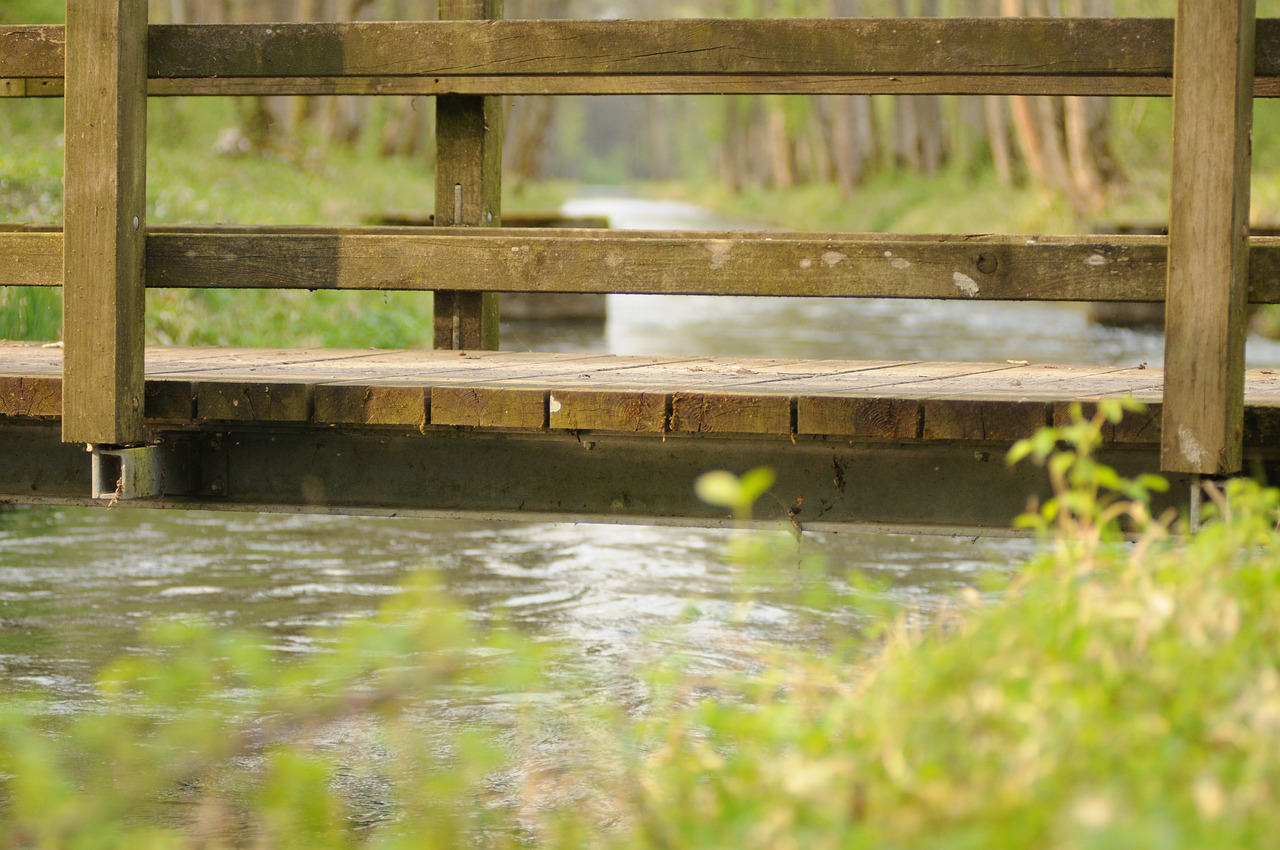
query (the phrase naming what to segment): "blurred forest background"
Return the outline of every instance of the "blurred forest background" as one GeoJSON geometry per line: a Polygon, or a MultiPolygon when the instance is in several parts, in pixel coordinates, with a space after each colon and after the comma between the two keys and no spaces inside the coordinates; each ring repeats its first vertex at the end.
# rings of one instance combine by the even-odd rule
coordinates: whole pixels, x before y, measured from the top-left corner
{"type": "MultiPolygon", "coordinates": [[[[1113,109],[1101,98],[902,96],[770,96],[714,97],[518,97],[507,100],[506,179],[516,187],[545,179],[593,183],[715,179],[731,194],[753,186],[782,189],[813,183],[831,184],[847,196],[877,173],[900,171],[931,176],[949,167],[992,168],[1000,185],[1036,184],[1060,193],[1074,211],[1087,216],[1105,206],[1109,187],[1125,178],[1111,140],[1113,109]]],[[[506,18],[557,18],[949,16],[1099,16],[1167,13],[1171,3],[1116,0],[506,0],[506,18]]],[[[432,112],[420,98],[243,98],[236,127],[225,129],[217,143],[222,153],[298,153],[315,145],[356,147],[386,157],[431,157],[432,112]]],[[[436,0],[152,0],[152,22],[427,20],[436,17],[436,0]]],[[[43,0],[8,0],[0,20],[33,22],[60,18],[60,3],[43,0]]]]}
{"type": "MultiPolygon", "coordinates": [[[[971,164],[988,159],[1003,185],[1028,180],[1059,190],[1082,214],[1103,206],[1107,186],[1122,175],[1109,144],[1109,104],[1099,98],[890,97],[773,95],[712,98],[655,96],[621,98],[523,97],[509,99],[505,177],[516,185],[547,179],[592,183],[718,178],[730,193],[752,185],[784,189],[800,184],[828,182],[847,194],[882,169],[935,174],[952,162],[971,164]]],[[[808,17],[987,15],[1114,15],[1114,0],[654,0],[506,0],[506,18],[808,17]]],[[[293,146],[300,134],[338,145],[374,144],[383,156],[430,155],[432,114],[414,99],[402,99],[376,117],[374,101],[365,98],[257,99],[244,118],[244,139],[253,148],[293,146]]],[[[436,0],[168,0],[156,16],[175,22],[429,19],[435,16],[436,0]]]]}

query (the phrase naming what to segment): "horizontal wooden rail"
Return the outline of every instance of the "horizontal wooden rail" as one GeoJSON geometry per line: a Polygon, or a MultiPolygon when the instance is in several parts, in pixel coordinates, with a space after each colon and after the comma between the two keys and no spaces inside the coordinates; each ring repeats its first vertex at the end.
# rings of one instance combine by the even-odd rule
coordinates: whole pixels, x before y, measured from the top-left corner
{"type": "MultiPolygon", "coordinates": [[[[362,228],[176,227],[151,229],[147,243],[147,286],[154,288],[241,288],[535,292],[920,298],[967,300],[1114,301],[1158,302],[1164,300],[1167,238],[1156,236],[951,236],[558,230],[505,228],[489,234],[472,229],[362,228]]],[[[0,285],[56,286],[61,284],[62,236],[58,231],[0,230],[0,285]]],[[[1251,238],[1251,303],[1280,303],[1280,237],[1251,238]]]]}
{"type": "MultiPolygon", "coordinates": [[[[149,29],[150,92],[154,95],[413,94],[878,93],[913,93],[1169,95],[1172,84],[1173,19],[1116,18],[1044,19],[993,18],[907,19],[644,20],[618,21],[536,20],[397,22],[327,24],[157,25],[149,29]]],[[[59,96],[65,47],[62,26],[0,26],[0,96],[59,96]]],[[[1280,96],[1280,19],[1259,20],[1256,57],[1259,96],[1280,96]]]]}

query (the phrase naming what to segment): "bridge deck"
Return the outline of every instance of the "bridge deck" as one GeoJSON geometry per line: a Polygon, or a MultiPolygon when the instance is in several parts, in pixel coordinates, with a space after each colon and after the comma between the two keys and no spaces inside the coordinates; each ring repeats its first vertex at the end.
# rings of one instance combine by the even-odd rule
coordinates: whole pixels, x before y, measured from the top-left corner
{"type": "MultiPolygon", "coordinates": [[[[1075,367],[1019,363],[965,363],[646,357],[558,353],[154,348],[147,351],[147,419],[156,425],[185,426],[222,422],[335,426],[439,427],[664,434],[816,435],[865,439],[1012,441],[1063,415],[1071,403],[1130,395],[1152,406],[1108,437],[1126,443],[1158,443],[1162,370],[1145,366],[1075,367]]],[[[32,344],[0,342],[0,417],[55,418],[60,414],[61,349],[32,344]]],[[[1257,369],[1247,374],[1247,444],[1258,446],[1280,416],[1280,373],[1257,369]]]]}
{"type": "MultiPolygon", "coordinates": [[[[147,420],[166,480],[159,496],[139,497],[138,506],[660,523],[721,524],[728,518],[694,498],[691,483],[703,470],[770,465],[779,481],[757,508],[761,520],[788,519],[803,527],[880,526],[917,529],[1005,529],[1031,498],[1045,497],[1045,473],[1026,465],[1011,470],[999,460],[1013,441],[1065,416],[1070,404],[1131,394],[1151,406],[1107,433],[1109,461],[1126,473],[1150,471],[1159,465],[1161,369],[1134,367],[1072,367],[1003,363],[864,362],[497,352],[159,349],[147,351],[147,420]]],[[[89,454],[60,440],[61,350],[32,344],[2,343],[0,347],[0,501],[91,505],[89,454]]],[[[1280,435],[1280,373],[1265,370],[1248,373],[1245,445],[1268,475],[1275,472],[1280,435]]],[[[1186,496],[1186,481],[1178,477],[1167,504],[1176,505],[1186,496]]]]}

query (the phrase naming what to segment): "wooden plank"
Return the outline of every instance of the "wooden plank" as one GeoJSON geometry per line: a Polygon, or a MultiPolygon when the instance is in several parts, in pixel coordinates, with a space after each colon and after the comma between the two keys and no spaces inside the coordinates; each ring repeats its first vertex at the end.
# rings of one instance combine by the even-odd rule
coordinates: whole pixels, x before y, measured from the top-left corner
{"type": "MultiPolygon", "coordinates": [[[[749,75],[689,77],[601,75],[545,77],[503,76],[395,77],[340,77],[160,78],[149,81],[149,96],[355,96],[520,95],[544,96],[567,95],[670,94],[988,94],[1086,96],[1168,97],[1173,89],[1168,77],[1123,77],[929,76],[851,76],[749,75]]],[[[62,78],[0,79],[0,97],[61,97],[65,91],[62,78]]],[[[1258,79],[1256,97],[1280,97],[1280,79],[1258,79]]]]}
{"type": "Polygon", "coordinates": [[[425,388],[417,386],[376,385],[372,386],[352,385],[323,385],[315,387],[313,421],[324,424],[405,426],[422,427],[427,424],[427,396],[425,388]]]}
{"type": "Polygon", "coordinates": [[[64,73],[66,52],[66,27],[59,25],[0,25],[0,78],[62,77],[64,73]]]}
{"type": "MultiPolygon", "coordinates": [[[[960,300],[1041,300],[1163,301],[1165,294],[1167,240],[1154,236],[915,236],[908,234],[817,234],[571,230],[549,235],[544,231],[507,228],[483,235],[466,228],[444,228],[428,235],[416,228],[160,227],[151,228],[147,243],[147,286],[165,288],[433,289],[445,285],[482,287],[511,292],[627,292],[665,294],[785,295],[946,298],[960,300]],[[716,269],[707,267],[711,244],[737,256],[730,275],[728,258],[716,269]],[[974,278],[978,291],[956,285],[956,271],[974,278]],[[457,277],[457,269],[480,265],[485,276],[457,277]],[[844,255],[834,268],[821,262],[827,253],[844,255]],[[984,256],[995,273],[972,273],[984,256]]],[[[61,285],[61,233],[21,230],[0,232],[0,285],[61,285]]],[[[1250,304],[1280,303],[1280,237],[1253,237],[1250,241],[1250,304]]]]}
{"type": "Polygon", "coordinates": [[[663,433],[669,429],[669,398],[666,393],[660,392],[613,389],[606,390],[554,389],[549,394],[549,427],[553,429],[605,431],[632,433],[663,433]]]}
{"type": "MultiPolygon", "coordinates": [[[[1147,401],[1145,412],[1126,412],[1119,424],[1106,423],[1103,427],[1102,436],[1104,444],[1142,444],[1159,445],[1161,440],[1162,405],[1158,402],[1147,401]]],[[[1052,404],[1052,424],[1059,427],[1070,424],[1072,420],[1071,411],[1074,404],[1079,404],[1083,417],[1092,418],[1097,412],[1097,401],[1074,402],[1070,401],[1060,401],[1052,404]]]]}
{"type": "Polygon", "coordinates": [[[190,423],[196,418],[196,387],[193,382],[181,380],[147,380],[145,391],[145,408],[146,418],[150,420],[163,420],[178,423],[190,423]]]}
{"type": "Polygon", "coordinates": [[[922,409],[919,401],[912,399],[836,396],[818,396],[802,395],[797,400],[797,433],[809,435],[844,435],[868,438],[900,440],[915,440],[921,437],[922,409]]]}
{"type": "Polygon", "coordinates": [[[236,422],[291,423],[308,422],[311,417],[311,386],[307,384],[228,381],[202,381],[196,383],[196,418],[201,421],[231,421],[236,422]]]}
{"type": "MultiPolygon", "coordinates": [[[[0,81],[0,97],[26,98],[49,97],[63,97],[65,93],[65,80],[62,76],[54,78],[5,79],[0,81]]],[[[148,83],[148,90],[150,94],[153,88],[154,84],[148,83]]]]}
{"type": "Polygon", "coordinates": [[[1027,401],[960,399],[935,399],[922,402],[923,420],[921,436],[926,440],[958,440],[1007,443],[1030,436],[1050,422],[1051,408],[1045,402],[1027,401]]]}
{"type": "Polygon", "coordinates": [[[141,443],[145,438],[143,369],[145,224],[147,4],[132,0],[68,3],[66,66],[67,87],[65,149],[64,331],[63,438],[65,442],[124,445],[141,443]]]}
{"type": "Polygon", "coordinates": [[[678,392],[673,395],[670,430],[674,432],[760,434],[789,435],[793,433],[791,397],[786,395],[757,394],[718,392],[678,392]]]}
{"type": "MultiPolygon", "coordinates": [[[[501,225],[501,183],[504,116],[501,97],[447,95],[436,98],[435,221],[436,226],[471,227],[496,227],[501,225]]],[[[499,299],[495,292],[460,291],[449,286],[434,291],[434,348],[439,349],[497,349],[499,345],[499,299]]],[[[482,20],[489,24],[503,15],[504,0],[439,0],[439,17],[443,22],[451,19],[482,20]]],[[[475,25],[456,25],[461,33],[475,29],[475,25]]]]}
{"type": "Polygon", "coordinates": [[[610,355],[557,354],[553,357],[530,358],[527,353],[511,352],[459,352],[457,357],[440,356],[447,352],[433,352],[434,356],[428,359],[418,357],[416,353],[405,352],[401,358],[388,354],[376,355],[367,362],[372,372],[369,376],[344,375],[327,376],[321,371],[315,373],[315,380],[353,384],[394,385],[450,383],[465,386],[526,384],[537,385],[588,368],[591,364],[610,361],[610,355]]]}
{"type": "Polygon", "coordinates": [[[1175,73],[1173,162],[1166,322],[1165,377],[1161,462],[1162,470],[1199,474],[1227,474],[1239,471],[1242,463],[1244,346],[1247,327],[1248,246],[1255,27],[1255,0],[1180,0],[1178,7],[1175,73]]]}
{"type": "MultiPolygon", "coordinates": [[[[513,20],[474,26],[455,21],[335,24],[205,25],[194,39],[191,26],[156,26],[151,33],[155,76],[200,77],[535,75],[649,75],[682,74],[736,75],[784,73],[914,75],[918,74],[1015,73],[1023,75],[1168,76],[1171,72],[1173,24],[1170,19],[851,19],[513,20]]],[[[493,0],[443,0],[448,3],[477,4],[493,0]]]]}
{"type": "MultiPolygon", "coordinates": [[[[1071,402],[1081,402],[1088,416],[1103,397],[1135,396],[1148,402],[1148,413],[1131,415],[1103,435],[1109,444],[1155,446],[1160,438],[1162,371],[1154,368],[1015,366],[992,364],[789,361],[582,356],[511,352],[480,353],[182,349],[155,349],[149,354],[146,412],[151,421],[191,426],[208,422],[313,423],[323,426],[422,428],[428,391],[440,420],[425,426],[581,430],[648,435],[704,433],[787,435],[784,414],[796,398],[797,435],[910,442],[919,439],[1009,441],[1029,431],[1048,407],[1056,424],[1064,424],[1071,402]],[[667,425],[667,398],[681,399],[675,422],[667,425]],[[559,410],[549,411],[551,399],[561,402],[559,410]]],[[[36,344],[0,342],[0,416],[33,419],[58,417],[62,351],[36,344]]],[[[1244,441],[1251,450],[1275,446],[1280,427],[1280,373],[1273,369],[1247,372],[1244,441]]]]}
{"type": "Polygon", "coordinates": [[[1280,406],[1246,406],[1244,420],[1244,442],[1246,447],[1254,447],[1259,446],[1274,447],[1280,444],[1280,406]]]}
{"type": "MultiPolygon", "coordinates": [[[[1167,95],[1172,71],[1173,27],[1168,19],[909,19],[625,21],[503,21],[475,29],[453,21],[326,24],[171,25],[151,27],[152,93],[169,95],[374,94],[571,94],[682,93],[910,93],[1167,95]]],[[[63,28],[58,26],[0,26],[0,78],[28,78],[40,84],[26,94],[54,94],[63,65],[63,28]]],[[[1280,71],[1280,30],[1272,19],[1259,22],[1257,73],[1271,83],[1280,71]]]]}
{"type": "Polygon", "coordinates": [[[542,389],[452,386],[436,386],[430,390],[430,424],[435,425],[514,429],[543,429],[547,428],[548,392],[542,389]]]}
{"type": "Polygon", "coordinates": [[[980,373],[973,366],[957,375],[941,378],[921,387],[927,394],[920,397],[928,399],[1035,401],[1041,402],[1075,398],[1082,392],[1093,398],[1100,393],[1115,395],[1131,395],[1160,385],[1158,376],[1145,368],[1097,367],[1078,367],[1051,365],[1015,365],[980,373]]]}
{"type": "Polygon", "coordinates": [[[0,285],[39,286],[60,286],[63,278],[63,236],[61,232],[51,233],[13,232],[0,232],[0,285]]]}
{"type": "Polygon", "coordinates": [[[1159,300],[1163,297],[1164,243],[1161,237],[1061,238],[939,236],[926,239],[839,235],[814,235],[771,238],[734,232],[686,236],[670,233],[620,235],[595,231],[503,230],[491,234],[335,235],[157,234],[150,241],[147,276],[154,286],[337,289],[452,289],[470,291],[900,297],[971,300],[1159,300]]]}
{"type": "Polygon", "coordinates": [[[62,406],[62,382],[60,377],[46,376],[0,376],[0,417],[19,418],[55,418],[61,416],[62,406]]]}
{"type": "MultiPolygon", "coordinates": [[[[584,76],[528,77],[523,76],[232,78],[152,78],[147,89],[151,97],[196,96],[434,96],[446,94],[515,96],[600,95],[774,94],[1007,95],[1139,97],[1169,97],[1173,90],[1171,77],[997,76],[977,74],[960,76],[778,75],[710,76],[584,76]]],[[[61,97],[65,91],[61,77],[1,81],[0,97],[61,97]]],[[[1255,80],[1255,98],[1280,98],[1280,77],[1270,76],[1255,80]]]]}

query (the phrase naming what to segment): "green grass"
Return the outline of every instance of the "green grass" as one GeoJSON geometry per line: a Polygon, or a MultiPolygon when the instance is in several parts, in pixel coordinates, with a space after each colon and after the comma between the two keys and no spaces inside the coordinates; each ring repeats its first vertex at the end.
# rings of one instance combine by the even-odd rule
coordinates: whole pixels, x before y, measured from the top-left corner
{"type": "MultiPolygon", "coordinates": [[[[302,145],[254,156],[227,157],[212,150],[221,130],[238,125],[237,106],[232,100],[154,100],[150,102],[148,165],[148,219],[151,224],[184,223],[357,225],[388,213],[429,214],[434,204],[434,175],[429,161],[380,158],[365,150],[302,145]]],[[[194,345],[419,348],[432,345],[431,297],[429,293],[393,292],[212,291],[149,290],[146,334],[152,343],[194,345]]],[[[59,102],[17,101],[0,105],[0,222],[58,222],[61,218],[63,162],[61,148],[59,102]]],[[[0,338],[52,340],[59,337],[61,321],[59,293],[20,288],[0,288],[0,338]]],[[[532,187],[506,202],[508,210],[556,208],[562,191],[554,187],[532,187]]]]}

